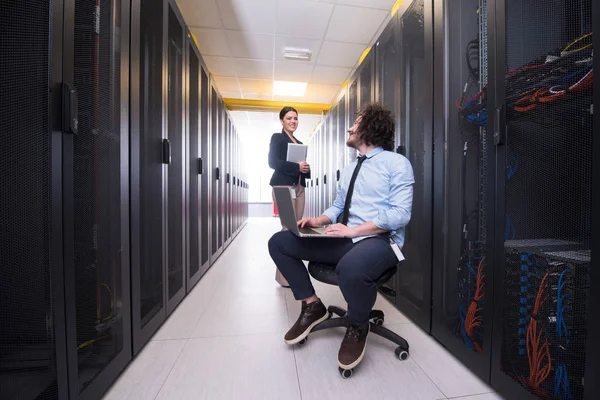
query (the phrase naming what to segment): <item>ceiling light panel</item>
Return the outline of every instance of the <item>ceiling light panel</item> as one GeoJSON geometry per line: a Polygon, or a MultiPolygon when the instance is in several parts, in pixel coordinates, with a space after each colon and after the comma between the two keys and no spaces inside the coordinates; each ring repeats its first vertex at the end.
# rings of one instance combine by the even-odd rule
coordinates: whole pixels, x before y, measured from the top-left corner
{"type": "Polygon", "coordinates": [[[278,81],[274,81],[273,90],[273,95],[300,97],[304,96],[307,86],[307,82],[278,81]]]}

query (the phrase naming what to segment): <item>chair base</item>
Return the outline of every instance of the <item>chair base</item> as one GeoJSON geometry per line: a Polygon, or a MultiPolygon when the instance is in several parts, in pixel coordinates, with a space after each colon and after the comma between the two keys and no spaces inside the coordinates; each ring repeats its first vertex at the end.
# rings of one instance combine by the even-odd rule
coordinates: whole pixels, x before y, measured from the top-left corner
{"type": "MultiPolygon", "coordinates": [[[[386,339],[399,346],[395,350],[396,356],[401,360],[407,360],[409,352],[409,345],[406,340],[392,331],[382,326],[384,319],[384,313],[380,310],[372,310],[369,315],[370,332],[386,339]]],[[[341,327],[347,328],[350,324],[346,317],[346,310],[336,306],[329,306],[328,310],[330,318],[314,326],[310,333],[322,330],[341,327]],[[334,314],[338,317],[333,317],[334,314]]],[[[352,370],[345,370],[341,368],[339,370],[343,378],[348,378],[352,376],[352,370]]],[[[300,344],[306,343],[306,337],[300,344]]]]}

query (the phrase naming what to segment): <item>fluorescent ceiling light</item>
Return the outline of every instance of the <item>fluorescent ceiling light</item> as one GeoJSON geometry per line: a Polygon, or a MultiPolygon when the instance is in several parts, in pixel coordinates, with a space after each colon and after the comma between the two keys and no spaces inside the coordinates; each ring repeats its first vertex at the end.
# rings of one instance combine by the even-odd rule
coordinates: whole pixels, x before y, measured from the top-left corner
{"type": "Polygon", "coordinates": [[[279,81],[274,81],[273,88],[273,95],[297,96],[299,97],[304,96],[305,91],[307,87],[307,82],[301,82],[279,81]]]}
{"type": "Polygon", "coordinates": [[[311,59],[312,53],[310,50],[303,49],[285,48],[284,51],[284,58],[288,59],[297,60],[303,60],[308,61],[311,59]]]}

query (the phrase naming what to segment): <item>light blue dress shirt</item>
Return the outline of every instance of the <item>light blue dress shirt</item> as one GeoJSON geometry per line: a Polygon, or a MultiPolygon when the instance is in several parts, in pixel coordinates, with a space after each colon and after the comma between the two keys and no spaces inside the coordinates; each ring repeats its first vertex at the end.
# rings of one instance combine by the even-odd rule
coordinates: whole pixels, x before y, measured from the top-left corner
{"type": "MultiPolygon", "coordinates": [[[[413,197],[414,176],[412,167],[408,159],[401,155],[390,151],[386,151],[380,146],[368,152],[356,179],[350,207],[347,227],[353,227],[371,221],[379,228],[390,231],[392,240],[402,249],[405,236],[405,226],[410,222],[413,197]]],[[[357,159],[344,169],[337,186],[337,194],[333,205],[323,213],[334,223],[343,212],[347,192],[353,172],[357,164],[357,159]]],[[[352,239],[354,243],[374,235],[356,237],[352,239]]]]}

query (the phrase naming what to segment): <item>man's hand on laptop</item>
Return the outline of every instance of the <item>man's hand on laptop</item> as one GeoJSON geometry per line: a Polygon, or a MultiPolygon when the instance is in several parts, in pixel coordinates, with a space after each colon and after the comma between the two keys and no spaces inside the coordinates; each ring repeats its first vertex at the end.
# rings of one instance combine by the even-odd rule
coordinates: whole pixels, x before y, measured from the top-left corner
{"type": "Polygon", "coordinates": [[[340,223],[335,223],[337,224],[329,225],[324,231],[324,233],[327,234],[345,237],[347,238],[351,238],[355,236],[357,236],[354,229],[340,223]]]}
{"type": "Polygon", "coordinates": [[[327,217],[323,215],[317,218],[304,218],[298,221],[298,226],[302,228],[307,227],[314,228],[323,226],[328,224],[332,222],[327,217]]]}

